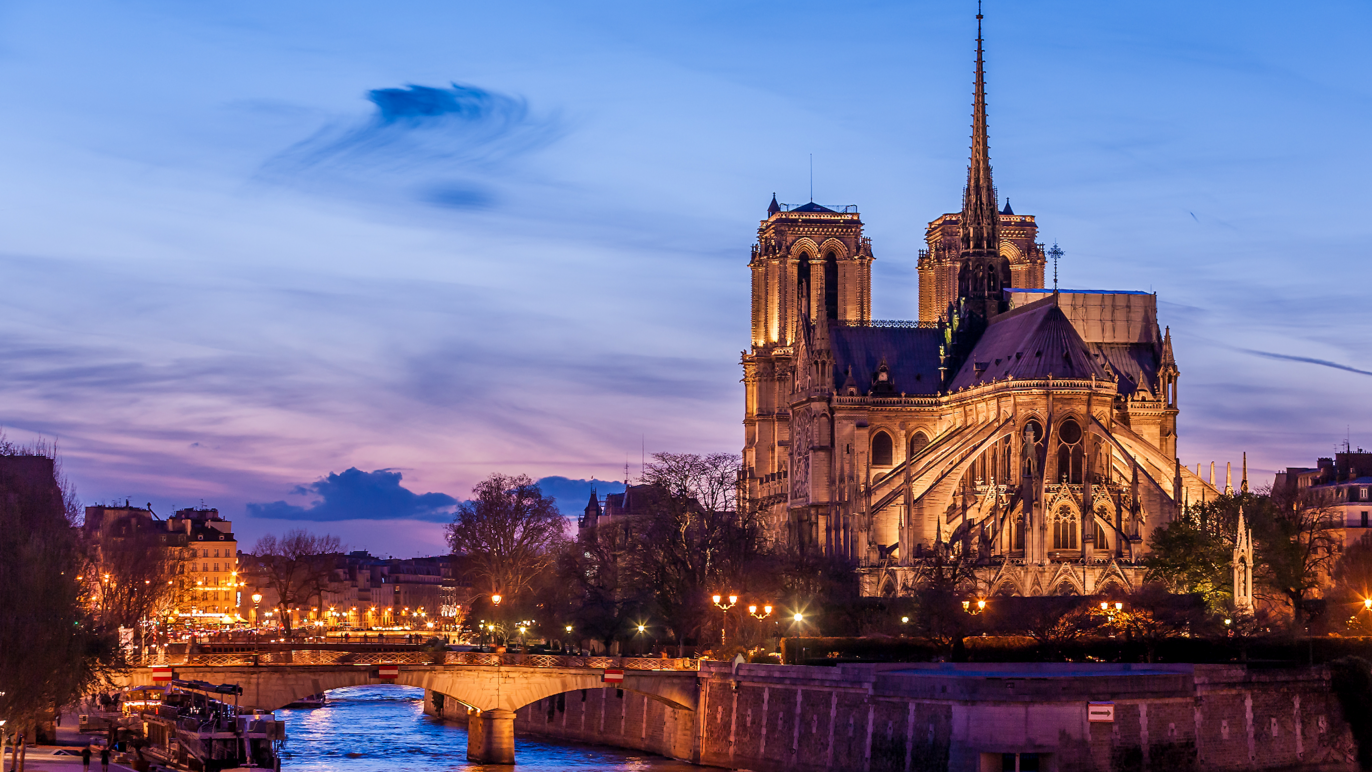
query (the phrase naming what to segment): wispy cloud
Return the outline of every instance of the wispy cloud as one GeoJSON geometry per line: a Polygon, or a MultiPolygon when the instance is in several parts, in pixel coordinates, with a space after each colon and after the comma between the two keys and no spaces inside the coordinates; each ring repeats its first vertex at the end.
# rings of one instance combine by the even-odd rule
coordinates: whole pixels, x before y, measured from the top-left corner
{"type": "Polygon", "coordinates": [[[1284,361],[1290,361],[1316,365],[1365,375],[1372,376],[1372,371],[1364,370],[1331,361],[1314,358],[1282,354],[1249,349],[1238,349],[1242,352],[1265,358],[1284,361]]]}
{"type": "Polygon", "coordinates": [[[327,477],[307,485],[297,486],[294,494],[319,496],[319,500],[307,506],[294,505],[284,501],[246,504],[250,516],[270,519],[326,521],[368,519],[373,520],[411,519],[438,522],[448,521],[457,500],[447,494],[434,492],[417,494],[401,486],[402,473],[386,469],[364,472],[355,468],[350,468],[341,473],[330,473],[327,477]]]}
{"type": "Polygon", "coordinates": [[[562,132],[558,119],[533,115],[524,99],[456,82],[445,89],[419,85],[371,90],[366,96],[375,109],[367,119],[341,121],[319,130],[316,134],[272,158],[265,166],[266,176],[280,180],[338,182],[351,176],[375,186],[379,176],[412,188],[412,194],[427,203],[448,208],[481,208],[491,205],[495,197],[492,175],[506,168],[511,161],[554,140],[562,132]]]}

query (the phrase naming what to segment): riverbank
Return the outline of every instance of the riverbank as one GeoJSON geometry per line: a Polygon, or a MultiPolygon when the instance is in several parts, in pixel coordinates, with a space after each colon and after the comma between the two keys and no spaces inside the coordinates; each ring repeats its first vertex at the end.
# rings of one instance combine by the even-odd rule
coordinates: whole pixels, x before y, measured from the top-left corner
{"type": "MultiPolygon", "coordinates": [[[[1069,772],[1104,769],[1309,770],[1356,770],[1357,745],[1332,688],[1329,668],[1170,664],[1150,665],[1024,663],[955,665],[898,663],[825,667],[705,663],[699,674],[693,710],[670,706],[649,696],[611,687],[567,692],[522,707],[515,713],[516,757],[522,763],[526,738],[557,738],[643,751],[715,767],[772,772],[839,772],[1035,769],[1069,772]]],[[[428,692],[424,711],[459,724],[466,723],[466,707],[428,692]]]]}

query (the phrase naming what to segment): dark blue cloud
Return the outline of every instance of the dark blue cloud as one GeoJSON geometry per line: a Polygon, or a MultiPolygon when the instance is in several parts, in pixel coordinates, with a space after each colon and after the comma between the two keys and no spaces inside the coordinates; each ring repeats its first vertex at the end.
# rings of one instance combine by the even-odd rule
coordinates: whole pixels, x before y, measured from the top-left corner
{"type": "Polygon", "coordinates": [[[265,171],[278,179],[323,181],[335,185],[349,178],[372,192],[397,183],[426,203],[449,208],[484,208],[491,205],[495,173],[507,171],[508,162],[553,140],[561,131],[558,120],[533,116],[524,99],[457,83],[445,88],[416,85],[371,90],[366,96],[375,108],[370,116],[360,121],[330,125],[269,161],[265,171]]]}
{"type": "Polygon", "coordinates": [[[1364,370],[1334,362],[1320,359],[1247,349],[1239,349],[1240,351],[1257,356],[1282,361],[1290,361],[1317,365],[1364,375],[1372,376],[1372,371],[1364,370]]]}
{"type": "Polygon", "coordinates": [[[444,493],[417,494],[401,486],[402,473],[384,469],[368,472],[350,468],[341,473],[331,473],[326,478],[295,488],[294,494],[318,496],[319,500],[308,506],[299,506],[282,501],[247,504],[248,513],[254,517],[274,519],[322,521],[365,519],[378,520],[411,519],[445,522],[450,520],[457,500],[444,493]]]}
{"type": "Polygon", "coordinates": [[[624,483],[618,482],[601,481],[596,479],[571,479],[560,476],[551,476],[538,479],[536,484],[544,494],[555,497],[559,511],[568,516],[580,516],[588,502],[590,493],[593,487],[601,498],[606,494],[623,492],[625,488],[624,483]]]}

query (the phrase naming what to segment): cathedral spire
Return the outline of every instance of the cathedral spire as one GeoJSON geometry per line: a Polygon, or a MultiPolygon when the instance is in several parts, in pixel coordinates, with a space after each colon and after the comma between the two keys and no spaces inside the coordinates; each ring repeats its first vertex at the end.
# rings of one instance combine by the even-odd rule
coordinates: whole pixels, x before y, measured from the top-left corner
{"type": "Polygon", "coordinates": [[[983,17],[979,5],[977,17],[978,27],[973,113],[971,154],[960,224],[961,246],[963,253],[997,254],[999,250],[997,195],[993,184],[989,153],[986,108],[982,24],[983,17]]]}

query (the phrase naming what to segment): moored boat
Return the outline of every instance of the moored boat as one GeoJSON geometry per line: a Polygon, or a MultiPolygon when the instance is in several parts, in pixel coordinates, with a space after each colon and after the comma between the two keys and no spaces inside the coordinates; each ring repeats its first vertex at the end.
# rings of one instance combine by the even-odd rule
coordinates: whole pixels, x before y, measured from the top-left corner
{"type": "Polygon", "coordinates": [[[325,706],[327,702],[326,694],[321,692],[307,696],[286,705],[285,707],[289,709],[313,709],[325,706]]]}
{"type": "Polygon", "coordinates": [[[268,712],[242,710],[236,703],[243,690],[237,685],[213,685],[205,682],[173,680],[159,706],[142,714],[148,745],[140,750],[155,762],[182,772],[232,772],[236,770],[280,769],[279,751],[286,738],[284,724],[268,712]]]}

